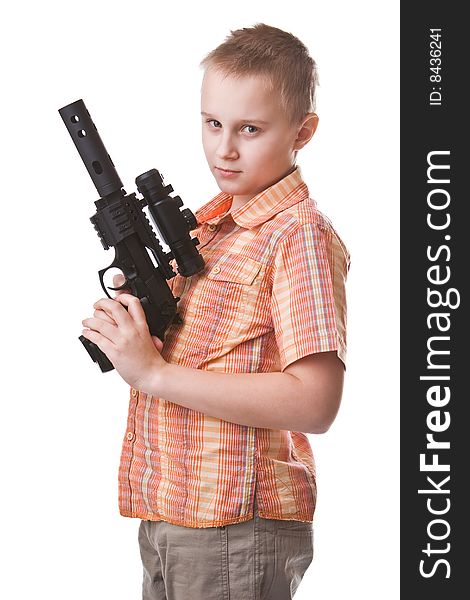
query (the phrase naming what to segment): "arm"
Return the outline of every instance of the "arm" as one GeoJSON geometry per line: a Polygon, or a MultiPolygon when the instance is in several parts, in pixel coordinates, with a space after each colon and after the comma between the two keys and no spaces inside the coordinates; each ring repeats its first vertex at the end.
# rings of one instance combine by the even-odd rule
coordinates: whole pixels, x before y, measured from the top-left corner
{"type": "Polygon", "coordinates": [[[287,367],[284,372],[236,374],[220,373],[193,369],[178,365],[167,363],[165,367],[150,374],[148,392],[191,409],[228,421],[244,425],[313,433],[323,433],[328,430],[338,411],[342,390],[344,367],[335,352],[325,352],[307,356],[296,361],[287,367]]]}
{"type": "Polygon", "coordinates": [[[309,355],[290,364],[284,372],[266,373],[232,374],[205,371],[168,363],[163,359],[150,335],[140,301],[129,294],[123,294],[116,300],[103,299],[97,302],[94,318],[84,320],[85,329],[83,335],[97,344],[108,357],[122,377],[132,386],[140,390],[199,412],[232,422],[244,425],[313,433],[324,433],[334,420],[339,407],[342,390],[344,367],[334,351],[309,355]],[[127,312],[122,305],[129,307],[127,312]]]}

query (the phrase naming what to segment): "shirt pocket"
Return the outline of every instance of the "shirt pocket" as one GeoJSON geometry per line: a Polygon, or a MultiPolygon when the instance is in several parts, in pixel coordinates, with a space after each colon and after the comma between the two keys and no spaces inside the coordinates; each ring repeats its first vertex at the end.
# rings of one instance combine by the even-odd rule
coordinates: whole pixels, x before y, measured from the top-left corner
{"type": "Polygon", "coordinates": [[[234,254],[226,254],[221,256],[217,262],[207,274],[207,279],[214,281],[218,281],[232,283],[240,285],[252,285],[262,266],[260,262],[245,256],[234,254]]]}
{"type": "Polygon", "coordinates": [[[209,301],[212,321],[215,328],[213,333],[217,333],[216,337],[222,336],[226,338],[238,337],[243,329],[245,320],[249,318],[247,306],[254,305],[259,293],[262,276],[262,263],[248,257],[236,254],[223,254],[205,275],[205,298],[209,301]]]}

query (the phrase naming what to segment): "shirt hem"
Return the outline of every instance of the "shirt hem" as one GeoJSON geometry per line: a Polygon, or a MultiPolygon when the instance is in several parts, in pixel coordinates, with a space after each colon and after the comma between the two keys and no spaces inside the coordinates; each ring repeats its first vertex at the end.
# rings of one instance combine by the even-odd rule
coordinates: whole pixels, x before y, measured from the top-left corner
{"type": "MultiPolygon", "coordinates": [[[[132,518],[137,518],[146,521],[164,521],[170,524],[186,527],[193,528],[224,527],[223,526],[245,522],[253,519],[255,515],[253,511],[241,517],[225,519],[221,519],[210,521],[197,522],[191,521],[178,521],[170,518],[157,515],[142,514],[129,511],[121,510],[120,514],[125,517],[132,518]]],[[[258,511],[258,517],[274,520],[285,521],[299,521],[309,523],[313,523],[313,518],[308,517],[305,515],[286,518],[281,518],[278,516],[270,515],[262,511],[258,511]]]]}
{"type": "Polygon", "coordinates": [[[300,351],[294,343],[284,350],[285,358],[281,362],[280,368],[282,372],[290,365],[300,359],[315,354],[334,351],[336,352],[338,357],[342,362],[346,369],[346,346],[339,341],[336,343],[332,343],[323,345],[316,345],[315,347],[305,348],[300,351]]]}

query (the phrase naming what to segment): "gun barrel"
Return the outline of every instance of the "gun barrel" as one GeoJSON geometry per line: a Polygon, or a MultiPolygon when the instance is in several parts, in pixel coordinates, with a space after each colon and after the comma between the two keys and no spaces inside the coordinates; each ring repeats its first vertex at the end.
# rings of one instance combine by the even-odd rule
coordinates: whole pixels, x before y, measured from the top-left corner
{"type": "Polygon", "coordinates": [[[120,191],[123,186],[122,182],[93,122],[84,102],[80,99],[58,110],[98,192],[101,198],[120,191]]]}

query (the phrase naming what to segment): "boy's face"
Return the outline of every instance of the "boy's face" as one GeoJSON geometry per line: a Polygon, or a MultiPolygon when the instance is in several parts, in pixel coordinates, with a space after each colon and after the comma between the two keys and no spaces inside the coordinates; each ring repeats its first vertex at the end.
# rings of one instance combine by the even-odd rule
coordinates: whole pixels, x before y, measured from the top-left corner
{"type": "Polygon", "coordinates": [[[237,208],[257,194],[284,177],[293,167],[295,163],[297,133],[301,127],[290,124],[276,93],[269,92],[265,83],[265,79],[259,76],[249,76],[238,78],[231,76],[225,76],[219,71],[209,68],[205,73],[201,94],[202,134],[203,147],[210,169],[222,191],[234,196],[232,208],[237,208]]]}

